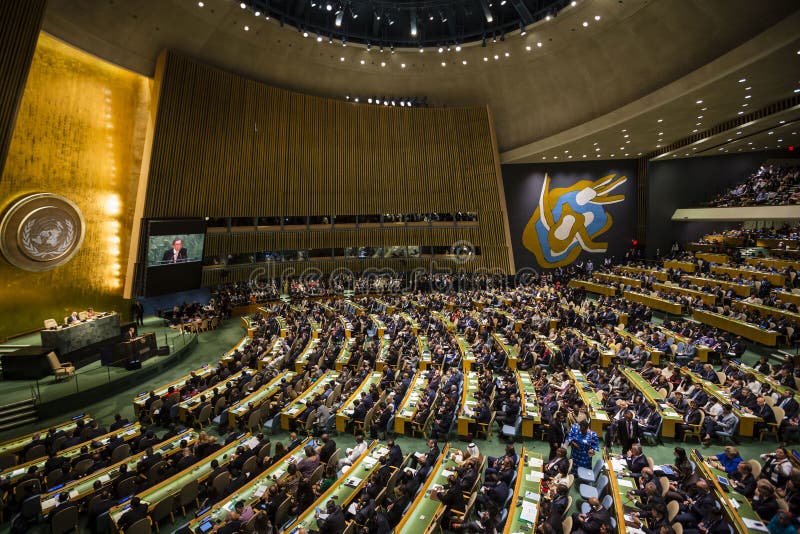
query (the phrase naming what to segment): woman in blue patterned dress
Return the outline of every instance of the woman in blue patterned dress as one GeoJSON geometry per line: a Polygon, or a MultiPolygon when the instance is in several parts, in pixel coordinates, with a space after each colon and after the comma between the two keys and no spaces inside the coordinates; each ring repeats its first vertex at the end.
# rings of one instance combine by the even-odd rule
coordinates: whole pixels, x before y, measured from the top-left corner
{"type": "Polygon", "coordinates": [[[599,448],[599,440],[596,432],[589,430],[589,421],[583,420],[571,427],[567,438],[572,450],[571,457],[573,461],[573,471],[577,471],[578,467],[592,468],[592,457],[599,448]]]}

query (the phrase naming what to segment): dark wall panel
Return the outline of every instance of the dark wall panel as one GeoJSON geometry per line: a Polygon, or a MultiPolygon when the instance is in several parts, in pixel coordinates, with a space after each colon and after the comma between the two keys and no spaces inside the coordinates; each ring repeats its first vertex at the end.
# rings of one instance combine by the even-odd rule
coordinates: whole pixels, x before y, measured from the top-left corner
{"type": "Polygon", "coordinates": [[[504,165],[502,169],[513,251],[517,269],[525,267],[540,269],[552,268],[591,258],[596,262],[608,254],[620,257],[630,245],[636,231],[636,160],[622,160],[618,161],[584,162],[549,164],[522,164],[504,165]],[[546,175],[550,177],[549,193],[550,202],[545,203],[545,215],[552,213],[555,224],[548,223],[550,233],[538,219],[542,211],[538,209],[546,175]],[[627,179],[610,191],[603,191],[605,177],[614,180],[627,179]],[[602,204],[595,201],[612,196],[620,196],[619,202],[602,204]],[[569,231],[565,223],[570,216],[575,222],[574,229],[580,228],[581,232],[569,231]],[[585,197],[579,192],[588,187],[596,192],[585,197]],[[599,195],[591,202],[585,202],[599,191],[599,195]],[[570,215],[570,209],[579,215],[570,215]],[[589,248],[599,252],[587,252],[589,248]]]}
{"type": "Polygon", "coordinates": [[[17,114],[27,79],[35,49],[47,0],[5,0],[0,2],[0,75],[0,177],[2,177],[4,167],[15,124],[17,114]]]}
{"type": "Polygon", "coordinates": [[[693,241],[708,233],[741,225],[734,222],[674,222],[670,220],[676,209],[701,207],[702,203],[712,200],[717,194],[742,181],[770,158],[788,158],[787,152],[759,152],[707,157],[677,159],[666,161],[655,161],[650,163],[648,171],[647,248],[648,255],[653,255],[658,248],[663,255],[676,240],[682,243],[693,241]]]}

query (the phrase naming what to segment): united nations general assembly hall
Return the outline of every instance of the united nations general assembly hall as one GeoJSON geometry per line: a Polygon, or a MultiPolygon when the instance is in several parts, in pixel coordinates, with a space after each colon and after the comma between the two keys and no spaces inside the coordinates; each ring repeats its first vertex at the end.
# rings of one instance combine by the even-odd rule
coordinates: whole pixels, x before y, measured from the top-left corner
{"type": "Polygon", "coordinates": [[[800,2],[791,0],[0,0],[0,534],[799,534],[800,524],[800,2]]]}

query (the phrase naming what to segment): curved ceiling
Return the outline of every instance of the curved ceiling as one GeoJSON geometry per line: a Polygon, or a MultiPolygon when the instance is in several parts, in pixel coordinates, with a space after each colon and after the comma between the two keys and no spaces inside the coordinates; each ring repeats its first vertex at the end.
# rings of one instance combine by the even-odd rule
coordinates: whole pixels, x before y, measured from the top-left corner
{"type": "Polygon", "coordinates": [[[516,30],[524,33],[526,27],[543,18],[557,16],[560,9],[570,4],[572,0],[303,0],[239,0],[240,8],[248,10],[254,15],[277,19],[281,23],[290,24],[303,33],[313,33],[325,40],[365,44],[385,48],[459,45],[469,42],[496,38],[505,39],[506,34],[516,30]]]}
{"type": "Polygon", "coordinates": [[[680,0],[579,0],[563,9],[555,19],[536,21],[523,36],[518,31],[484,47],[477,43],[457,49],[440,48],[384,50],[315,39],[273,19],[242,9],[236,0],[49,0],[43,30],[80,48],[139,73],[152,76],[157,55],[164,48],[177,49],[212,64],[284,88],[331,97],[362,96],[426,97],[432,105],[488,105],[494,117],[500,151],[506,152],[530,146],[606,117],[673,85],[670,101],[675,101],[675,93],[692,93],[691,74],[771,29],[800,9],[795,0],[680,0]]]}

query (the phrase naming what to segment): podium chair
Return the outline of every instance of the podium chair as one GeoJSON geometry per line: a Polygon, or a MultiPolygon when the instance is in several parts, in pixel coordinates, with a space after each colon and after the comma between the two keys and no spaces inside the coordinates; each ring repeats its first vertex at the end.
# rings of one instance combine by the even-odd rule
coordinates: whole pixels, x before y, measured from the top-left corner
{"type": "Polygon", "coordinates": [[[44,328],[46,329],[50,329],[57,328],[58,324],[56,320],[52,318],[51,318],[44,320],[44,328]]]}
{"type": "Polygon", "coordinates": [[[64,363],[60,362],[57,356],[53,351],[47,354],[47,360],[56,379],[57,380],[64,378],[67,379],[73,376],[75,372],[75,368],[70,361],[64,363]]]}

